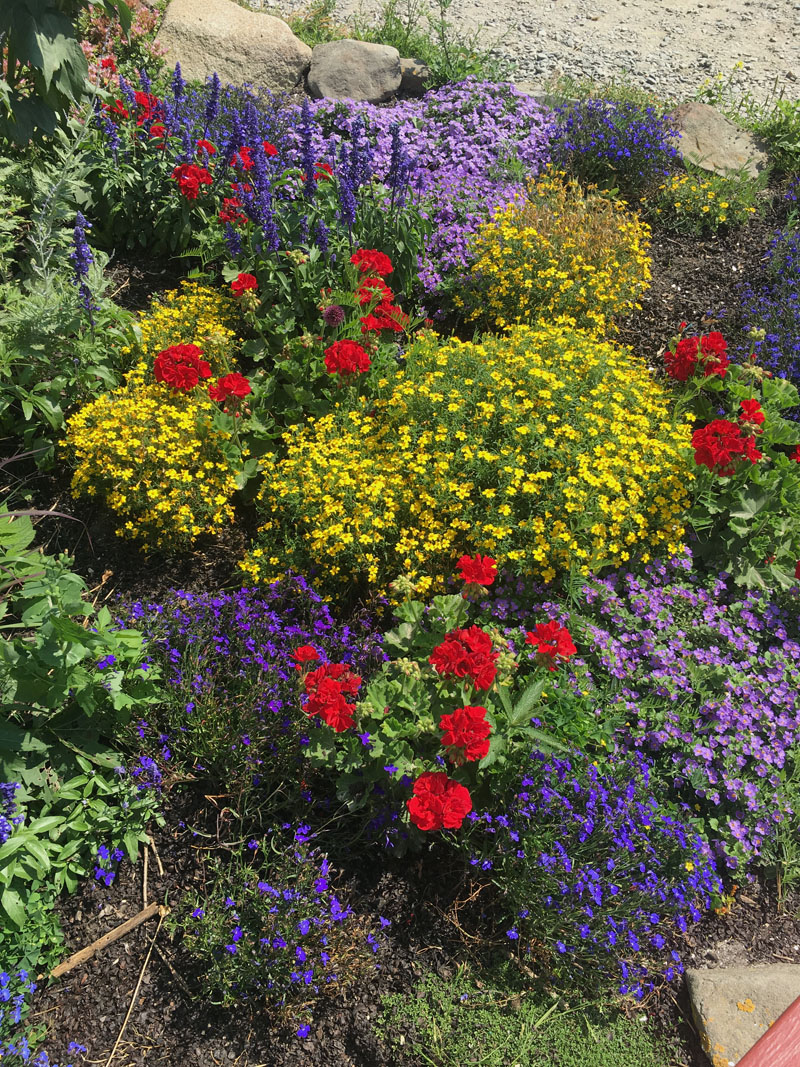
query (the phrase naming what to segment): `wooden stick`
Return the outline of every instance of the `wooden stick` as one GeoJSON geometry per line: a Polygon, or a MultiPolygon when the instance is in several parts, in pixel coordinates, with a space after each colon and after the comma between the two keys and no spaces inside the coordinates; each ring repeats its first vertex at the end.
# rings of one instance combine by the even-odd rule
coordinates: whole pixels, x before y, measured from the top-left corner
{"type": "Polygon", "coordinates": [[[134,991],[132,997],[128,1010],[114,1045],[105,1063],[105,1067],[109,1067],[118,1048],[128,1023],[137,999],[144,975],[150,960],[154,946],[162,925],[163,921],[168,909],[162,906],[159,910],[160,914],[158,925],[152,939],[134,991]]]}
{"type": "Polygon", "coordinates": [[[148,866],[149,848],[147,843],[145,843],[144,848],[143,871],[143,886],[142,893],[143,897],[142,902],[143,908],[148,907],[147,892],[148,866]]]}
{"type": "Polygon", "coordinates": [[[149,845],[152,849],[157,862],[160,876],[164,877],[164,869],[157,849],[155,843],[154,839],[151,834],[148,838],[149,845]]]}
{"type": "Polygon", "coordinates": [[[124,922],[86,947],[75,953],[52,970],[51,977],[57,978],[62,976],[93,957],[96,952],[117,940],[162,910],[165,915],[167,910],[154,902],[130,919],[124,922]]]}

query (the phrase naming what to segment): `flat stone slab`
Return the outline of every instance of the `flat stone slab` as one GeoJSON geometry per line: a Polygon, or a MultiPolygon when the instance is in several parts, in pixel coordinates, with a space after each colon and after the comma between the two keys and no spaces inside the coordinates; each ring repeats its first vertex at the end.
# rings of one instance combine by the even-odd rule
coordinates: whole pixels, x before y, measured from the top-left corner
{"type": "Polygon", "coordinates": [[[686,969],[686,979],[696,1025],[705,1051],[714,1067],[733,1067],[800,994],[800,965],[776,964],[772,965],[702,969],[686,969]]]}
{"type": "Polygon", "coordinates": [[[723,176],[744,169],[749,176],[755,178],[767,165],[768,157],[756,138],[746,131],[740,129],[713,107],[702,102],[691,101],[680,104],[668,116],[673,120],[680,135],[675,143],[682,159],[696,164],[702,168],[723,176]]]}

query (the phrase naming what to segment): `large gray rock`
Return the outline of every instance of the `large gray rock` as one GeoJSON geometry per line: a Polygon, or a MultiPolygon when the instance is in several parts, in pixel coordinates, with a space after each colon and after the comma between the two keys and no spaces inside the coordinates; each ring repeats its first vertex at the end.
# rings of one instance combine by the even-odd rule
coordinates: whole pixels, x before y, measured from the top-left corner
{"type": "Polygon", "coordinates": [[[704,169],[722,175],[745,168],[749,176],[756,177],[767,164],[767,156],[751,133],[743,131],[710,105],[699,102],[686,102],[679,105],[670,115],[682,136],[675,142],[682,158],[699,165],[704,169]]]}
{"type": "Polygon", "coordinates": [[[166,58],[170,64],[180,62],[183,75],[188,78],[203,80],[216,71],[223,83],[241,84],[248,83],[278,92],[292,89],[301,82],[311,63],[311,49],[296,37],[285,22],[272,16],[247,10],[230,0],[171,0],[157,38],[167,51],[166,58]]]}
{"type": "Polygon", "coordinates": [[[762,1035],[800,994],[800,965],[776,964],[772,965],[686,970],[686,978],[694,1016],[703,1047],[714,1067],[726,1067],[742,1058],[762,1035]]]}
{"type": "Polygon", "coordinates": [[[348,99],[379,103],[388,100],[399,90],[402,77],[399,53],[394,47],[346,39],[318,44],[313,50],[310,70],[307,77],[307,88],[310,96],[315,98],[348,99]]]}
{"type": "Polygon", "coordinates": [[[401,79],[400,92],[407,96],[422,97],[426,90],[426,86],[431,76],[430,68],[421,60],[412,57],[404,58],[400,58],[401,79]]]}

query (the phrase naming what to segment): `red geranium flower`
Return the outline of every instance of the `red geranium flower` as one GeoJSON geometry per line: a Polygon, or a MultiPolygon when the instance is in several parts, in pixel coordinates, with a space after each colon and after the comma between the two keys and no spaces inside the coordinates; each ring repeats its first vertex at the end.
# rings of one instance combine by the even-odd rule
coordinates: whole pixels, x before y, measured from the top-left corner
{"type": "Polygon", "coordinates": [[[471,798],[466,787],[448,778],[445,772],[425,772],[414,782],[413,795],[406,803],[411,820],[420,830],[456,829],[460,828],[464,819],[472,808],[471,798]]]}
{"type": "Polygon", "coordinates": [[[274,145],[266,140],[262,142],[264,151],[266,155],[273,157],[278,154],[278,149],[274,145]]]}
{"type": "Polygon", "coordinates": [[[526,642],[534,647],[541,662],[547,664],[549,670],[555,670],[556,660],[565,661],[577,652],[567,628],[562,627],[556,620],[551,620],[544,624],[538,624],[533,632],[527,632],[526,642]]]}
{"type": "Polygon", "coordinates": [[[751,399],[740,402],[741,411],[740,416],[740,422],[747,424],[753,428],[754,432],[764,432],[757,428],[765,422],[765,415],[760,406],[760,402],[756,399],[751,399]]]}
{"type": "Polygon", "coordinates": [[[137,118],[137,126],[141,126],[146,122],[156,118],[163,118],[163,112],[162,101],[152,94],[139,91],[134,92],[135,101],[140,112],[137,118]]]}
{"type": "Polygon", "coordinates": [[[395,332],[403,332],[409,320],[407,315],[398,307],[389,303],[381,303],[366,316],[360,319],[362,326],[362,334],[374,331],[379,332],[385,330],[391,330],[395,332]]]}
{"type": "Polygon", "coordinates": [[[444,732],[441,741],[442,745],[457,751],[453,751],[450,757],[452,762],[475,761],[482,759],[488,754],[490,743],[488,739],[491,732],[491,725],[486,720],[487,709],[482,706],[467,706],[456,709],[452,714],[442,715],[439,725],[444,732]]]}
{"type": "Polygon", "coordinates": [[[799,580],[800,580],[800,561],[798,561],[796,565],[794,577],[799,580]]]}
{"type": "Polygon", "coordinates": [[[473,626],[468,629],[457,629],[448,633],[442,643],[433,650],[429,658],[429,662],[439,674],[446,678],[469,678],[478,690],[489,690],[497,672],[496,664],[499,653],[492,650],[492,640],[490,635],[477,626],[473,626]]]}
{"type": "Polygon", "coordinates": [[[755,448],[755,439],[751,437],[743,437],[740,426],[725,419],[716,419],[704,427],[695,431],[692,437],[692,445],[695,451],[695,464],[706,466],[712,471],[720,476],[730,476],[735,473],[737,464],[740,459],[746,459],[755,464],[763,455],[755,448]]]}
{"type": "Polygon", "coordinates": [[[379,303],[391,304],[393,297],[393,292],[380,277],[368,277],[363,280],[356,291],[356,297],[360,305],[363,306],[370,304],[374,301],[376,294],[379,298],[379,303]]]}
{"type": "Polygon", "coordinates": [[[180,344],[172,346],[158,353],[154,363],[154,374],[157,381],[165,384],[177,391],[188,393],[197,386],[201,378],[205,379],[211,376],[209,363],[201,359],[203,352],[199,347],[193,344],[180,344]]]}
{"type": "Polygon", "coordinates": [[[113,74],[117,70],[115,61],[112,56],[108,56],[103,58],[100,64],[101,69],[105,70],[109,70],[113,74]]]}
{"type": "Polygon", "coordinates": [[[473,557],[464,554],[459,560],[457,565],[460,569],[460,576],[466,583],[487,586],[492,584],[497,574],[497,567],[496,562],[493,558],[477,554],[473,557]]]}
{"type": "Polygon", "coordinates": [[[248,172],[254,166],[254,162],[252,158],[249,146],[241,146],[232,158],[232,164],[239,167],[248,172]]]}
{"type": "Polygon", "coordinates": [[[219,220],[224,223],[239,224],[247,223],[247,215],[239,209],[242,207],[242,202],[236,197],[230,198],[223,198],[223,206],[218,215],[219,220]]]}
{"type": "Polygon", "coordinates": [[[223,402],[232,397],[240,400],[252,392],[250,381],[238,372],[233,372],[218,379],[217,385],[209,385],[208,389],[209,397],[216,402],[223,402]]]}
{"type": "Polygon", "coordinates": [[[796,462],[800,463],[800,444],[794,448],[796,449],[789,456],[790,459],[796,462]]]}
{"type": "Polygon", "coordinates": [[[337,373],[343,377],[359,373],[365,373],[370,369],[371,363],[370,357],[364,349],[354,341],[345,339],[334,343],[325,350],[324,361],[327,372],[332,375],[337,373]]]}
{"type": "Polygon", "coordinates": [[[204,151],[209,155],[215,155],[217,150],[214,144],[205,138],[202,138],[197,141],[197,147],[199,151],[204,151]]]}
{"type": "Polygon", "coordinates": [[[126,119],[129,117],[129,113],[123,103],[120,99],[116,99],[112,104],[103,104],[103,110],[104,110],[111,115],[126,119]]]}
{"type": "Polygon", "coordinates": [[[317,715],[338,733],[353,726],[354,722],[355,705],[348,703],[345,698],[345,694],[355,696],[361,684],[361,677],[353,673],[347,664],[335,663],[324,665],[305,676],[304,685],[308,698],[304,707],[305,713],[310,717],[317,715]]]}
{"type": "Polygon", "coordinates": [[[172,176],[178,183],[180,191],[186,199],[192,200],[197,199],[201,185],[209,185],[213,182],[211,176],[205,168],[192,164],[182,164],[174,168],[172,176]]]}
{"type": "Polygon", "coordinates": [[[319,652],[312,646],[308,645],[298,646],[294,653],[295,665],[295,670],[302,670],[304,665],[313,662],[319,661],[320,657],[319,652]]]}
{"type": "Polygon", "coordinates": [[[166,130],[163,124],[157,123],[153,123],[149,130],[149,137],[155,139],[159,139],[163,140],[166,134],[166,130]]]}
{"type": "Polygon", "coordinates": [[[715,374],[722,378],[725,376],[729,363],[726,352],[727,346],[722,334],[717,331],[712,332],[700,338],[700,358],[704,363],[703,376],[707,377],[715,374]]]}
{"type": "Polygon", "coordinates": [[[239,297],[245,292],[249,290],[256,290],[258,287],[258,281],[254,275],[247,273],[240,273],[231,283],[231,288],[234,294],[239,297]]]}
{"type": "Polygon", "coordinates": [[[327,163],[322,163],[318,162],[314,165],[318,168],[314,176],[317,181],[324,180],[331,180],[333,175],[332,167],[327,163]]]}
{"type": "Polygon", "coordinates": [[[390,258],[382,252],[376,250],[358,249],[351,257],[350,262],[359,268],[360,272],[383,277],[393,272],[393,267],[390,258]]]}

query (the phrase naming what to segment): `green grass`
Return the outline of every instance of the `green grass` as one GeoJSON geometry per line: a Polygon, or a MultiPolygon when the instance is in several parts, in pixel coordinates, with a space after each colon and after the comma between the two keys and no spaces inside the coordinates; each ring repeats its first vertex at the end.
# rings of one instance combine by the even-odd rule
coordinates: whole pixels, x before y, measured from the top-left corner
{"type": "Polygon", "coordinates": [[[464,967],[449,981],[430,974],[422,978],[412,996],[394,995],[383,997],[375,1033],[394,1050],[408,1056],[412,1062],[437,1067],[466,1067],[473,1064],[482,1067],[677,1067],[684,1059],[675,1045],[657,1034],[643,1011],[627,1017],[617,1005],[581,999],[577,994],[562,995],[533,990],[508,963],[477,978],[464,967]]]}

